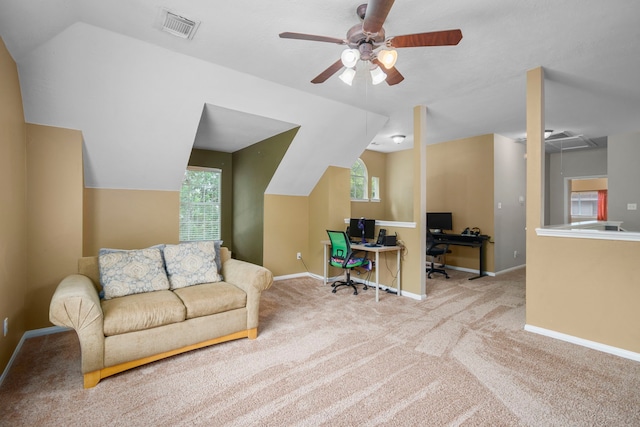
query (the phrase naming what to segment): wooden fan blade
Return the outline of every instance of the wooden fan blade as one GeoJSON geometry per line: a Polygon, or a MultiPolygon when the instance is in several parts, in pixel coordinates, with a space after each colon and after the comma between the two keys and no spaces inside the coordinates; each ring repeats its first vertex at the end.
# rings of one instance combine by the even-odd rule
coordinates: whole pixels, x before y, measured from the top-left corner
{"type": "Polygon", "coordinates": [[[383,25],[394,2],[394,0],[370,0],[367,5],[363,26],[363,31],[366,33],[370,33],[374,34],[377,33],[381,30],[383,25]]]}
{"type": "Polygon", "coordinates": [[[338,59],[337,61],[313,79],[310,82],[316,84],[325,82],[329,78],[342,68],[343,66],[341,59],[338,59]]]}
{"type": "Polygon", "coordinates": [[[404,80],[404,78],[400,72],[394,67],[387,69],[383,66],[381,62],[376,58],[371,61],[376,64],[384,71],[387,76],[386,81],[389,86],[397,84],[404,80]]]}
{"type": "Polygon", "coordinates": [[[303,40],[316,41],[333,43],[338,44],[346,44],[345,40],[331,37],[322,36],[305,34],[299,33],[288,32],[284,32],[279,34],[280,39],[281,38],[294,39],[303,40]]]}
{"type": "Polygon", "coordinates": [[[389,86],[391,86],[399,83],[403,81],[404,79],[403,75],[394,67],[392,67],[392,68],[388,70],[384,70],[387,75],[387,77],[386,81],[389,86]]]}
{"type": "Polygon", "coordinates": [[[399,36],[395,36],[386,41],[389,47],[400,48],[411,47],[434,46],[457,45],[462,38],[462,33],[460,29],[453,30],[449,30],[414,34],[399,36]]]}

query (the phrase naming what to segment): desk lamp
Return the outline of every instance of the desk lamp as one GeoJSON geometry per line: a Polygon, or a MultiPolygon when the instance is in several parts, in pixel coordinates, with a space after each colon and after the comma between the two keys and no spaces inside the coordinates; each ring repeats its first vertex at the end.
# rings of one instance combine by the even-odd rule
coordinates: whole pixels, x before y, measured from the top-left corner
{"type": "Polygon", "coordinates": [[[361,231],[362,240],[361,241],[362,244],[366,244],[365,233],[365,218],[363,217],[361,217],[358,222],[358,227],[361,231]]]}

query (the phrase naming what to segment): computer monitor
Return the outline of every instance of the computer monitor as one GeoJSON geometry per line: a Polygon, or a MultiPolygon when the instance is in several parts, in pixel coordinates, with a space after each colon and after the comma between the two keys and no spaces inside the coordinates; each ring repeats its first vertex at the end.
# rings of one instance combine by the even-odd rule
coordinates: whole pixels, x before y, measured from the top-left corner
{"type": "Polygon", "coordinates": [[[449,230],[453,230],[452,216],[452,212],[427,212],[426,217],[427,228],[434,230],[438,230],[442,231],[449,230]]]}
{"type": "Polygon", "coordinates": [[[375,219],[364,219],[364,230],[363,230],[358,227],[361,219],[357,218],[351,218],[349,226],[349,236],[354,240],[360,242],[362,241],[362,235],[363,231],[364,231],[364,239],[370,240],[375,238],[375,219]]]}

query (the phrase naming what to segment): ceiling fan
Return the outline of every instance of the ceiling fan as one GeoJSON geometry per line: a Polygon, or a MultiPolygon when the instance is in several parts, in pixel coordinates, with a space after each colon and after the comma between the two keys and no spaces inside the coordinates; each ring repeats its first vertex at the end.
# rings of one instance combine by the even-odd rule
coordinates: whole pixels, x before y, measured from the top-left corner
{"type": "Polygon", "coordinates": [[[339,77],[350,86],[355,75],[355,67],[359,59],[370,63],[371,80],[375,85],[385,80],[389,86],[400,83],[404,78],[400,72],[394,67],[397,57],[396,48],[435,46],[457,45],[463,37],[460,29],[412,34],[385,38],[385,32],[383,25],[395,0],[370,0],[368,4],[362,4],[356,8],[356,13],[363,22],[355,25],[348,31],[345,39],[289,32],[285,32],[278,34],[282,38],[315,41],[332,43],[349,46],[342,53],[341,58],[310,81],[315,84],[324,82],[344,67],[347,67],[339,77]]]}

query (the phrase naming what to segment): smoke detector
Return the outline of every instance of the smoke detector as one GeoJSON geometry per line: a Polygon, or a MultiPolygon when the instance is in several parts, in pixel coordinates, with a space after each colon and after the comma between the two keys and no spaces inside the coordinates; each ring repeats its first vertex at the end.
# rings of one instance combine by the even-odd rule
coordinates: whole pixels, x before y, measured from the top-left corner
{"type": "Polygon", "coordinates": [[[161,29],[175,36],[186,39],[192,39],[200,23],[200,22],[177,14],[163,8],[161,18],[161,29]]]}

